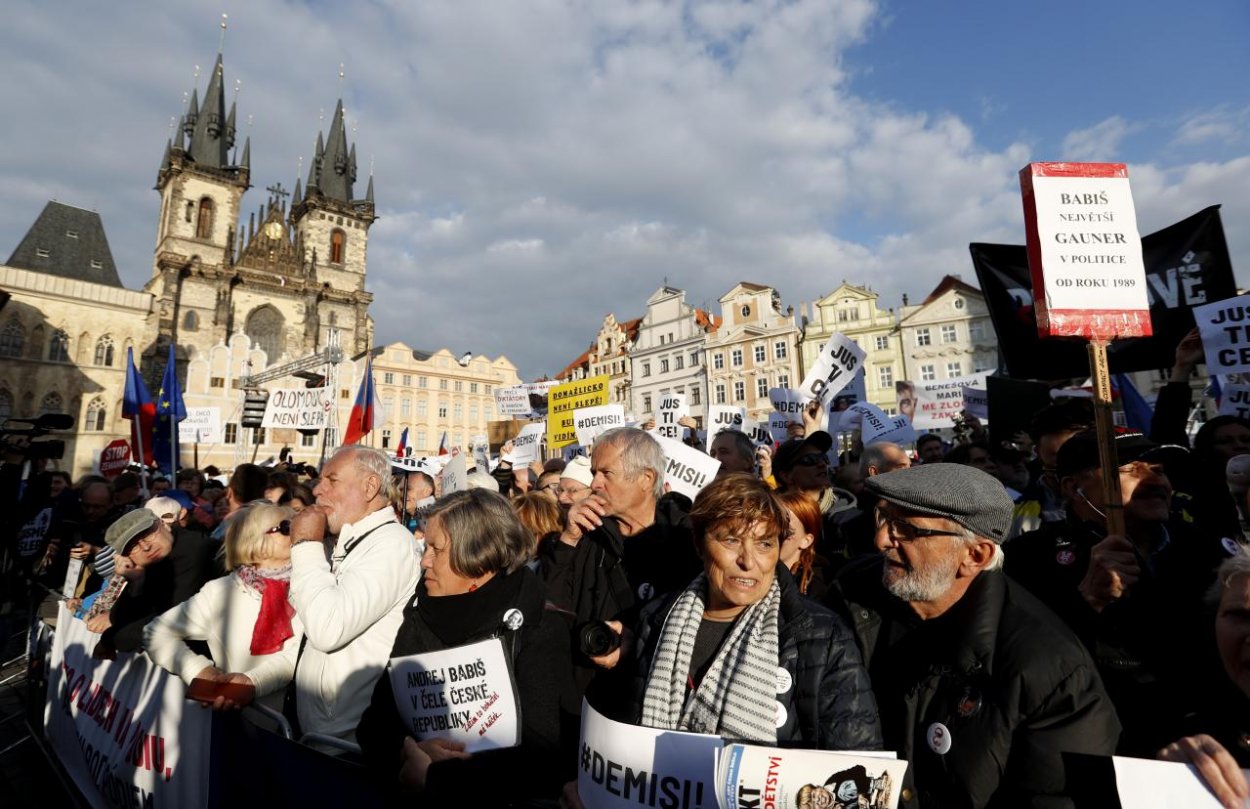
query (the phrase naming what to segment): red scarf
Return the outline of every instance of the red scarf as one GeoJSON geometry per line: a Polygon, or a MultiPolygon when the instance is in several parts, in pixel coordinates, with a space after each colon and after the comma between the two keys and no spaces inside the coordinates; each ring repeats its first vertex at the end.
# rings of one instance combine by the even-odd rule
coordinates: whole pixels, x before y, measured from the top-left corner
{"type": "MultiPolygon", "coordinates": [[[[293,637],[292,618],[295,612],[288,599],[290,586],[289,578],[272,578],[249,566],[237,568],[241,580],[261,593],[261,605],[253,630],[250,651],[253,656],[272,654],[280,651],[287,640],[293,637]]],[[[289,567],[283,571],[289,577],[289,567]]]]}

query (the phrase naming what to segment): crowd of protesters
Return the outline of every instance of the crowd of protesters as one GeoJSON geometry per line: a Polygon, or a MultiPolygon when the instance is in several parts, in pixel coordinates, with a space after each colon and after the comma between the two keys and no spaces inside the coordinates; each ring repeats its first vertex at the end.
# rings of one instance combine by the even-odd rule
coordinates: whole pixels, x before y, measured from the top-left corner
{"type": "MultiPolygon", "coordinates": [[[[620,428],[600,435],[588,457],[515,465],[507,444],[493,469],[477,469],[466,453],[468,489],[441,494],[437,463],[393,458],[367,446],[343,446],[317,471],[241,465],[229,474],[183,468],[172,480],[34,473],[8,508],[9,601],[62,593],[99,639],[97,657],[139,650],[189,685],[199,679],[238,686],[211,701],[222,711],[255,701],[284,712],[298,730],[358,744],[358,762],[394,801],[446,807],[473,795],[473,805],[581,805],[575,785],[580,701],[619,721],[773,746],[836,750],[890,750],[909,763],[900,806],[1069,806],[1079,785],[1066,770],[1070,754],[1156,757],[1193,763],[1224,805],[1241,807],[1250,795],[1240,768],[1250,766],[1250,554],[1246,549],[1247,487],[1226,484],[1230,461],[1250,455],[1250,422],[1230,416],[1210,420],[1188,441],[1188,373],[1202,353],[1189,341],[1177,349],[1178,376],[1161,391],[1149,434],[1122,431],[1115,437],[1125,532],[1112,534],[1090,401],[1060,398],[1008,445],[992,446],[975,418],[953,444],[927,433],[912,445],[836,443],[813,408],[778,447],[760,447],[739,431],[718,432],[705,450],[721,462],[720,474],[692,500],[668,489],[662,447],[641,428],[620,428]],[[518,746],[470,754],[455,742],[413,738],[401,720],[385,669],[390,658],[445,649],[502,637],[522,711],[518,746]]],[[[20,455],[0,466],[0,485],[17,492],[20,455]]],[[[55,621],[57,596],[45,596],[39,613],[55,621]]]]}

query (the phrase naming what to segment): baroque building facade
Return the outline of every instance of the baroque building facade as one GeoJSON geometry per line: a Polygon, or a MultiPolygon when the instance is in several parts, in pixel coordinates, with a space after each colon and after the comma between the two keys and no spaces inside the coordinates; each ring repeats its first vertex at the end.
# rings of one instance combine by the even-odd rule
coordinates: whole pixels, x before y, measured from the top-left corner
{"type": "Polygon", "coordinates": [[[997,366],[997,341],[984,296],[979,289],[948,274],[919,305],[908,305],[905,297],[899,320],[899,333],[903,356],[902,379],[917,382],[941,381],[979,373],[993,372],[997,366]]]}
{"type": "Polygon", "coordinates": [[[720,324],[719,319],[710,313],[686,303],[684,291],[664,285],[648,298],[646,313],[639,325],[637,338],[629,355],[631,384],[629,389],[630,405],[627,409],[627,417],[643,422],[656,418],[660,397],[669,393],[685,395],[692,418],[702,421],[706,412],[707,396],[707,373],[705,365],[704,342],[708,335],[715,332],[720,324]]]}
{"type": "Polygon", "coordinates": [[[843,281],[841,285],[812,305],[810,317],[803,311],[803,330],[800,345],[803,373],[813,366],[823,347],[834,333],[841,333],[853,340],[866,352],[864,372],[865,391],[869,401],[892,415],[896,410],[895,385],[902,372],[902,354],[894,310],[880,308],[878,292],[843,281]]]}
{"type": "Polygon", "coordinates": [[[748,418],[767,423],[772,407],[769,397],[769,389],[797,387],[800,383],[798,352],[798,332],[792,308],[782,312],[780,294],[773,287],[747,282],[741,282],[720,297],[722,323],[718,329],[708,335],[705,342],[710,403],[746,407],[748,418]]]}

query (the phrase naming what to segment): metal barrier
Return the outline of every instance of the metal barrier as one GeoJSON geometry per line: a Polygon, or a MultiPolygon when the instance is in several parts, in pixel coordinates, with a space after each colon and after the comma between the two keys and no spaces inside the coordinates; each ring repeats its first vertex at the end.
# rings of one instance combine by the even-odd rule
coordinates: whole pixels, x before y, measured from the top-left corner
{"type": "Polygon", "coordinates": [[[361,748],[357,744],[325,734],[315,733],[305,733],[299,740],[299,744],[311,747],[318,745],[332,748],[359,756],[361,755],[361,748]]]}
{"type": "Polygon", "coordinates": [[[284,738],[289,740],[293,738],[293,732],[289,722],[283,714],[264,705],[259,703],[254,702],[243,709],[245,717],[249,712],[259,714],[270,721],[276,726],[276,731],[284,738]]]}

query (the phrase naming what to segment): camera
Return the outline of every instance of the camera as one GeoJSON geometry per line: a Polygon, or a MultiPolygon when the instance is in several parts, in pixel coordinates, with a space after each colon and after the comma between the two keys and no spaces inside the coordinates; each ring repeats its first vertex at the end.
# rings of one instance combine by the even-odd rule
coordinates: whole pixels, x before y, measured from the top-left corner
{"type": "Polygon", "coordinates": [[[54,431],[71,430],[74,425],[74,418],[68,414],[56,413],[46,413],[35,419],[23,419],[9,418],[0,434],[4,451],[23,455],[28,460],[59,460],[65,455],[65,440],[55,439],[35,440],[43,437],[54,431]],[[30,428],[18,429],[7,426],[16,423],[30,424],[30,428]],[[14,440],[25,437],[26,441],[14,440]]]}
{"type": "Polygon", "coordinates": [[[605,622],[599,621],[593,621],[582,625],[578,632],[579,650],[588,657],[598,657],[608,654],[619,647],[621,643],[621,635],[605,622]]]}

